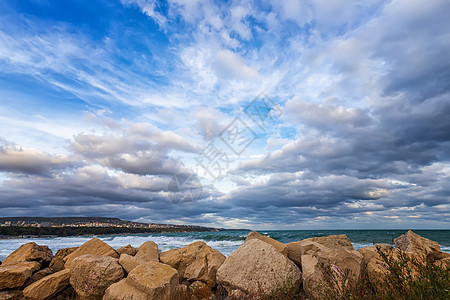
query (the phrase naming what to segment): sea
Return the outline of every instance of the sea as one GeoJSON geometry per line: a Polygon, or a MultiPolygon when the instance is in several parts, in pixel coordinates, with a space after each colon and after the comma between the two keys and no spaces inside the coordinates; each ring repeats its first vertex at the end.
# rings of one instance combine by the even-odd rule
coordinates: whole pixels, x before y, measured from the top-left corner
{"type": "MultiPolygon", "coordinates": [[[[138,247],[143,243],[147,241],[153,241],[157,243],[160,251],[183,247],[195,241],[203,241],[213,248],[218,250],[222,253],[227,256],[239,247],[244,241],[249,231],[220,231],[216,232],[194,232],[172,233],[107,235],[95,236],[116,249],[129,244],[134,247],[138,247]]],[[[404,233],[408,230],[276,230],[274,231],[258,231],[262,234],[266,235],[283,243],[287,243],[301,240],[306,238],[342,234],[346,234],[352,242],[355,250],[364,247],[379,243],[393,244],[393,240],[404,233]]],[[[30,242],[35,242],[40,245],[45,245],[49,246],[53,253],[62,248],[79,246],[93,237],[93,235],[86,236],[66,237],[5,239],[0,241],[0,261],[2,261],[12,252],[18,248],[23,244],[30,242]]],[[[415,233],[439,243],[442,251],[450,253],[450,230],[414,230],[415,233]]]]}

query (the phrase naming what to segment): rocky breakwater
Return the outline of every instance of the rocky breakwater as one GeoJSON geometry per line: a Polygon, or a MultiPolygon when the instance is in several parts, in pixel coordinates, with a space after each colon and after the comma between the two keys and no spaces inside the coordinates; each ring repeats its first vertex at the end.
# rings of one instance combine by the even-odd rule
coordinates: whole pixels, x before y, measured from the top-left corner
{"type": "Polygon", "coordinates": [[[374,285],[389,272],[383,264],[380,253],[393,258],[404,255],[430,261],[437,266],[450,267],[450,255],[441,251],[437,243],[409,231],[395,240],[395,246],[383,244],[354,250],[351,241],[344,235],[312,238],[285,244],[255,232],[250,233],[244,243],[235,251],[227,257],[199,240],[183,248],[160,252],[157,244],[148,240],[137,249],[128,245],[116,250],[96,237],[78,247],[59,250],[54,256],[48,247],[30,243],[23,245],[7,257],[0,267],[0,299],[103,299],[108,300],[181,299],[272,299],[329,299],[333,295],[329,290],[341,291],[348,282],[357,283],[365,279],[374,285]],[[341,277],[344,281],[331,279],[341,277]]]}

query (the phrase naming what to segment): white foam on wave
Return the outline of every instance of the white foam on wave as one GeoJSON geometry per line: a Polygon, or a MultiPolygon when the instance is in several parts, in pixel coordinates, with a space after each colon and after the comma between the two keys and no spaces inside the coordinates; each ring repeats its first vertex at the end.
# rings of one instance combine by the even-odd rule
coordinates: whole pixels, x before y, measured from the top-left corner
{"type": "MultiPolygon", "coordinates": [[[[203,241],[213,248],[218,250],[222,253],[227,256],[241,245],[244,241],[230,241],[226,240],[220,241],[208,241],[189,236],[172,236],[158,235],[154,236],[150,235],[119,235],[115,236],[96,236],[115,249],[116,249],[129,244],[134,247],[138,247],[147,241],[152,241],[156,243],[160,251],[165,251],[171,249],[184,247],[193,242],[198,240],[203,241]]],[[[78,247],[89,240],[94,236],[86,236],[84,237],[69,237],[47,238],[19,239],[12,239],[0,240],[0,261],[2,261],[11,253],[25,243],[34,242],[40,245],[47,245],[52,251],[54,255],[58,249],[72,247],[78,247]]]]}

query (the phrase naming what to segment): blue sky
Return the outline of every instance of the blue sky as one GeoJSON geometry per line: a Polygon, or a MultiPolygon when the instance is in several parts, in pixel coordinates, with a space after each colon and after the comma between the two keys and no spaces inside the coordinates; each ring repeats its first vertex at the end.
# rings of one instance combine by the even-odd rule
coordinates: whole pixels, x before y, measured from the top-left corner
{"type": "Polygon", "coordinates": [[[0,196],[1,216],[112,216],[131,220],[256,229],[393,228],[449,228],[450,210],[450,75],[449,2],[444,0],[352,1],[347,0],[223,1],[152,0],[86,1],[7,0],[0,3],[0,196]],[[246,109],[250,104],[264,112],[262,116],[246,109]],[[243,133],[236,139],[232,131],[243,133]]]}

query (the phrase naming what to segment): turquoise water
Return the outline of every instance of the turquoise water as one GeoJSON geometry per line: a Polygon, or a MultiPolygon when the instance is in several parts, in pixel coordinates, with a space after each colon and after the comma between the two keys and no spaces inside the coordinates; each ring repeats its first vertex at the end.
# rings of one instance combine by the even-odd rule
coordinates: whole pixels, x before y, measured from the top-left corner
{"type": "MultiPolygon", "coordinates": [[[[249,231],[223,231],[219,232],[199,232],[177,233],[146,234],[97,236],[101,239],[116,249],[125,245],[130,244],[136,248],[146,241],[153,241],[157,243],[160,251],[164,251],[175,248],[183,247],[195,241],[201,240],[226,255],[228,255],[239,247],[244,241],[249,231]]],[[[376,243],[386,243],[391,244],[395,238],[406,232],[408,230],[293,230],[289,231],[260,231],[261,234],[267,235],[283,243],[287,243],[313,237],[341,234],[346,234],[352,242],[355,249],[370,246],[376,243]]],[[[81,236],[79,237],[67,237],[0,240],[0,260],[2,260],[13,251],[23,244],[33,241],[41,245],[47,245],[52,249],[53,253],[62,248],[79,246],[94,236],[81,236]]],[[[414,230],[417,234],[437,242],[440,244],[442,250],[450,253],[450,230],[414,230]]]]}

